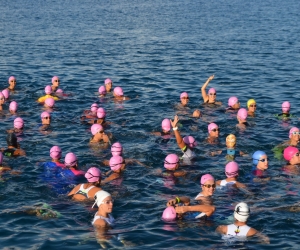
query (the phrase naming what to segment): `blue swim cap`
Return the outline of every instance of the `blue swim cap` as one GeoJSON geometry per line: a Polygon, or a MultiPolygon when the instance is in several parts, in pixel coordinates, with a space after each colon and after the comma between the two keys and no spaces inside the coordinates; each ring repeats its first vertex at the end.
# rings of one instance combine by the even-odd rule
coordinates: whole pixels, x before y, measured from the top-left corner
{"type": "Polygon", "coordinates": [[[266,153],[262,151],[256,151],[252,156],[254,166],[255,165],[257,165],[259,161],[259,159],[262,157],[260,156],[266,155],[266,153]]]}

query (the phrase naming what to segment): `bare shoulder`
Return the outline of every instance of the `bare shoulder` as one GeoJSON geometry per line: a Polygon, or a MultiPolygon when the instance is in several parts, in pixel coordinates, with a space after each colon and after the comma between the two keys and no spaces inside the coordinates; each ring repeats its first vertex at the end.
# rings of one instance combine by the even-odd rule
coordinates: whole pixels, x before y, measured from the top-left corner
{"type": "Polygon", "coordinates": [[[216,231],[222,234],[227,234],[227,225],[221,225],[217,227],[216,231]]]}
{"type": "Polygon", "coordinates": [[[258,233],[258,231],[256,229],[252,228],[251,227],[247,234],[247,236],[252,236],[258,233]]]}
{"type": "Polygon", "coordinates": [[[105,220],[101,219],[97,219],[94,223],[95,228],[96,227],[98,227],[102,228],[107,226],[107,224],[105,220]]]}

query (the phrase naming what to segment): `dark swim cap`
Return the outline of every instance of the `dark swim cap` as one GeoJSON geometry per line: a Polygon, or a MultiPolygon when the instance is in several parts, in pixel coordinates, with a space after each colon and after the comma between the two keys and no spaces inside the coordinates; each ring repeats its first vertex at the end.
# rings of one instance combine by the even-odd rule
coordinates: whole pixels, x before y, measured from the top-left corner
{"type": "Polygon", "coordinates": [[[17,138],[15,134],[13,133],[9,133],[6,138],[7,144],[8,146],[12,146],[16,148],[18,147],[17,138]]]}

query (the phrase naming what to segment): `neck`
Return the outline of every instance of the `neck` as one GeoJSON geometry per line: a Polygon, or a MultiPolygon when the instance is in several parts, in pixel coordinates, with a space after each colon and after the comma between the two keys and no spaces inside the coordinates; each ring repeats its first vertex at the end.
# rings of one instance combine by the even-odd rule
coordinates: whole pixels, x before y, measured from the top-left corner
{"type": "Polygon", "coordinates": [[[103,217],[108,218],[109,216],[108,217],[109,214],[108,213],[103,211],[100,209],[99,209],[97,213],[99,215],[103,217]]]}
{"type": "Polygon", "coordinates": [[[230,177],[226,178],[227,183],[228,182],[232,181],[236,181],[237,179],[237,177],[230,177]]]}
{"type": "Polygon", "coordinates": [[[237,220],[235,220],[234,224],[237,226],[241,226],[246,225],[246,222],[241,222],[237,220]]]}

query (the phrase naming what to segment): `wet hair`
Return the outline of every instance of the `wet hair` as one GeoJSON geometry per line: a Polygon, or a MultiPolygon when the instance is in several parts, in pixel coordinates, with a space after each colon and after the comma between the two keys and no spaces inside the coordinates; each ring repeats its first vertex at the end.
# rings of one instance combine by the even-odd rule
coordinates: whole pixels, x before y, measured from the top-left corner
{"type": "Polygon", "coordinates": [[[13,133],[9,133],[6,138],[7,144],[8,146],[12,146],[16,148],[18,147],[17,138],[15,134],[13,133]]]}

